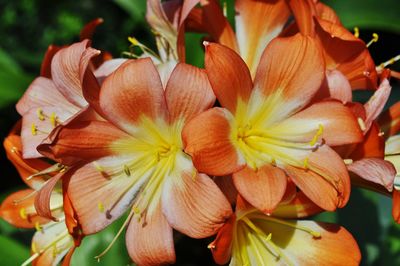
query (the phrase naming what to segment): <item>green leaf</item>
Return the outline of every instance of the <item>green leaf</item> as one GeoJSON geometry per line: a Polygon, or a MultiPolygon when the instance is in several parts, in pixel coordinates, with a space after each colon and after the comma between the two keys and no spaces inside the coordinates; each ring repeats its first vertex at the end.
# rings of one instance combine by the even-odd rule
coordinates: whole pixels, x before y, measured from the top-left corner
{"type": "Polygon", "coordinates": [[[72,259],[71,265],[89,266],[94,265],[98,266],[105,265],[127,265],[131,263],[130,258],[126,250],[125,243],[125,233],[123,232],[119,237],[110,250],[101,258],[99,262],[95,259],[95,256],[99,255],[102,251],[106,249],[109,244],[113,239],[122,225],[126,217],[122,217],[104,230],[94,235],[88,236],[84,238],[81,245],[75,252],[72,259]]]}
{"type": "Polygon", "coordinates": [[[30,252],[28,248],[20,244],[14,240],[10,238],[0,235],[0,252],[1,264],[4,265],[19,265],[24,262],[24,261],[30,257],[30,252]]]}
{"type": "Polygon", "coordinates": [[[396,33],[400,33],[400,23],[399,0],[384,0],[380,1],[376,0],[354,0],[350,1],[344,0],[325,0],[324,2],[335,10],[338,14],[342,22],[346,27],[351,28],[356,27],[396,32],[396,33]]]}
{"type": "Polygon", "coordinates": [[[146,11],[146,1],[142,0],[114,0],[115,3],[128,13],[135,22],[140,21],[142,21],[146,11]]]}

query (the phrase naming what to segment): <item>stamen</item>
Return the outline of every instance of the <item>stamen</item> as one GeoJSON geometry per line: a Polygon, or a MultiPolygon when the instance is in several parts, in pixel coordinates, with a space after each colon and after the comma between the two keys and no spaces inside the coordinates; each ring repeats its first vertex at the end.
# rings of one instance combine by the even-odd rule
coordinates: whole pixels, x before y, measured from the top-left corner
{"type": "Polygon", "coordinates": [[[361,130],[364,131],[366,130],[366,126],[364,121],[360,116],[359,118],[358,116],[357,121],[359,125],[361,130]]]}
{"type": "Polygon", "coordinates": [[[56,163],[48,168],[41,171],[32,175],[25,179],[29,180],[35,177],[48,175],[49,174],[55,172],[64,172],[69,168],[59,163],[56,163]]]}
{"type": "Polygon", "coordinates": [[[13,200],[13,203],[16,205],[25,200],[35,195],[38,191],[35,190],[33,191],[27,195],[22,198],[13,200]]]}
{"type": "Polygon", "coordinates": [[[304,160],[303,165],[304,169],[307,170],[309,169],[309,159],[307,156],[304,160]]]}
{"type": "Polygon", "coordinates": [[[321,238],[321,233],[313,230],[306,227],[302,226],[289,222],[287,222],[283,220],[271,217],[266,218],[270,221],[280,224],[285,225],[291,227],[295,229],[297,229],[301,230],[310,234],[315,238],[321,238]]]}
{"type": "Polygon", "coordinates": [[[353,160],[351,159],[345,159],[343,160],[346,165],[349,165],[353,163],[353,160]]]}
{"type": "Polygon", "coordinates": [[[57,247],[57,243],[55,242],[53,245],[53,254],[52,252],[53,258],[57,258],[56,257],[60,252],[57,247]]]}
{"type": "Polygon", "coordinates": [[[212,249],[211,250],[216,248],[216,246],[212,243],[210,243],[207,247],[208,249],[212,249]]]}
{"type": "Polygon", "coordinates": [[[42,232],[43,234],[43,228],[37,220],[35,223],[35,227],[38,232],[42,232]]]}
{"type": "Polygon", "coordinates": [[[357,38],[359,38],[359,28],[358,27],[354,27],[354,36],[357,38]]]}
{"type": "Polygon", "coordinates": [[[224,17],[227,17],[228,16],[227,7],[227,3],[225,0],[223,3],[223,13],[224,17]]]}
{"type": "Polygon", "coordinates": [[[96,170],[103,174],[104,173],[104,169],[101,165],[96,162],[93,162],[93,164],[96,170]]]}
{"type": "Polygon", "coordinates": [[[34,136],[38,135],[37,134],[37,128],[35,124],[36,123],[32,123],[31,128],[31,134],[34,136]]]}
{"type": "Polygon", "coordinates": [[[104,203],[100,202],[98,204],[98,210],[102,213],[104,213],[105,209],[103,204],[104,203]]]}
{"type": "Polygon", "coordinates": [[[57,125],[57,117],[55,113],[53,111],[50,116],[50,121],[53,127],[56,127],[57,125]]]}
{"type": "Polygon", "coordinates": [[[312,139],[309,144],[311,145],[309,146],[315,146],[315,145],[317,142],[319,138],[323,133],[323,125],[321,124],[318,125],[318,130],[312,139]]]}
{"type": "Polygon", "coordinates": [[[33,242],[32,241],[31,248],[31,249],[33,253],[37,253],[37,251],[36,244],[33,242]]]}
{"type": "Polygon", "coordinates": [[[372,34],[372,38],[366,45],[367,49],[369,47],[374,43],[378,41],[379,37],[380,36],[376,33],[374,33],[372,34]]]}
{"type": "Polygon", "coordinates": [[[43,112],[44,111],[40,108],[38,108],[37,111],[37,116],[39,120],[44,121],[45,119],[43,112]]]}
{"type": "Polygon", "coordinates": [[[113,239],[104,251],[99,254],[100,255],[95,256],[95,260],[96,258],[99,263],[101,258],[101,257],[105,255],[111,248],[123,231],[130,221],[133,215],[134,215],[134,211],[132,208],[128,216],[119,230],[113,239]]]}
{"type": "Polygon", "coordinates": [[[26,266],[28,265],[33,261],[40,256],[40,253],[36,253],[38,252],[35,253],[29,258],[27,260],[20,265],[22,266],[26,266]]]}
{"type": "Polygon", "coordinates": [[[22,219],[26,220],[28,217],[26,211],[26,209],[24,208],[22,208],[19,210],[19,214],[22,219]]]}
{"type": "Polygon", "coordinates": [[[391,65],[400,60],[400,54],[396,56],[380,64],[376,69],[379,73],[381,71],[388,66],[391,65]]]}
{"type": "Polygon", "coordinates": [[[129,167],[126,165],[124,165],[124,172],[127,177],[130,177],[131,175],[131,173],[129,167]]]}
{"type": "Polygon", "coordinates": [[[143,44],[138,41],[135,37],[128,37],[128,41],[132,43],[132,45],[138,47],[142,52],[146,52],[157,58],[159,58],[159,56],[152,50],[143,44]]]}

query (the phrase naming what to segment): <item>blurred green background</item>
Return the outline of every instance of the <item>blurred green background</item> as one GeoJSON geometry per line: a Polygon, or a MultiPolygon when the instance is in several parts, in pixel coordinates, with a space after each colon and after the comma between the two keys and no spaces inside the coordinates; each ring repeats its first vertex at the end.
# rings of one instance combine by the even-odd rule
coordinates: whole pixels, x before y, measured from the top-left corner
{"type": "MultiPolygon", "coordinates": [[[[0,136],[2,140],[19,117],[15,110],[15,104],[32,80],[38,75],[42,58],[49,44],[64,45],[78,40],[79,33],[83,25],[95,18],[102,17],[106,22],[97,29],[92,45],[98,49],[110,51],[114,57],[119,57],[123,51],[128,50],[129,44],[126,37],[134,36],[150,47],[154,47],[149,26],[144,22],[145,0],[111,0],[97,1],[93,0],[71,1],[27,0],[14,1],[0,0],[0,136]]],[[[362,265],[400,265],[400,226],[393,223],[391,216],[391,200],[383,196],[377,195],[357,188],[352,194],[349,205],[336,213],[326,213],[315,217],[321,221],[328,221],[340,223],[353,233],[359,244],[363,255],[362,265]]],[[[400,4],[398,0],[327,0],[326,2],[338,12],[344,24],[350,29],[356,26],[360,27],[360,37],[368,42],[373,32],[379,33],[380,40],[369,48],[376,62],[380,63],[400,53],[400,4]]],[[[81,247],[74,256],[73,265],[129,265],[130,261],[125,249],[123,236],[99,264],[94,258],[105,248],[119,228],[120,220],[100,234],[86,238],[81,247]]],[[[4,221],[0,219],[0,265],[19,265],[29,257],[29,245],[33,231],[13,228],[4,221]]],[[[177,265],[212,265],[211,257],[206,247],[210,240],[192,240],[177,234],[176,239],[177,265]]],[[[1,182],[0,201],[11,192],[25,187],[15,170],[2,151],[0,155],[1,182]]],[[[186,39],[189,47],[187,57],[191,64],[202,65],[203,55],[200,43],[202,36],[197,34],[187,34],[186,39]]],[[[391,98],[392,103],[399,100],[399,81],[392,81],[394,93],[391,98]]],[[[361,101],[367,99],[370,93],[355,93],[361,101]]],[[[399,71],[399,62],[392,67],[399,71]]],[[[233,4],[228,0],[228,5],[233,4]]]]}

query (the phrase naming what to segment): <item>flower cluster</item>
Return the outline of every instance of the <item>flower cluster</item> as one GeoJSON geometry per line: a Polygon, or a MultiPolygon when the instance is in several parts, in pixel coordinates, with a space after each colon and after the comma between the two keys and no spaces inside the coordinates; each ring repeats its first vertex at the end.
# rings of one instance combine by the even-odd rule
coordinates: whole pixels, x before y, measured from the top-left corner
{"type": "Polygon", "coordinates": [[[334,11],[322,3],[310,0],[235,1],[235,31],[224,15],[224,8],[215,0],[162,1],[148,0],[146,17],[155,34],[158,54],[134,38],[128,38],[141,54],[127,52],[128,58],[111,59],[111,54],[92,48],[90,39],[100,20],[94,20],[81,31],[81,42],[62,47],[51,46],[44,57],[40,76],[35,79],[16,106],[22,118],[4,142],[6,153],[30,188],[11,194],[1,205],[0,216],[17,227],[38,229],[32,241],[32,256],[24,264],[53,265],[63,260],[63,265],[68,265],[74,252],[86,235],[96,234],[125,214],[126,219],[116,238],[126,227],[126,246],[131,259],[139,265],[157,265],[175,263],[173,229],[194,239],[217,236],[209,246],[216,263],[235,265],[309,265],[358,265],[362,256],[350,232],[338,225],[304,219],[323,211],[334,211],[348,203],[352,184],[393,195],[393,218],[400,223],[400,182],[394,178],[400,167],[400,139],[397,133],[400,128],[400,103],[381,113],[391,91],[389,80],[392,74],[386,63],[376,66],[369,53],[367,44],[344,28],[334,11]],[[186,64],[184,33],[191,31],[206,33],[204,69],[186,64]],[[353,101],[352,91],[357,89],[374,90],[374,95],[364,104],[353,101]]]}

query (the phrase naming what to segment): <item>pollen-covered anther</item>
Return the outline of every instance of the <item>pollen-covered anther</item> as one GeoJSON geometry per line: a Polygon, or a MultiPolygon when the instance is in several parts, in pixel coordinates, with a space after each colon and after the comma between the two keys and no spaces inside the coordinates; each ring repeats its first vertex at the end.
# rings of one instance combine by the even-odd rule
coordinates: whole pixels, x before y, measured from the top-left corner
{"type": "Polygon", "coordinates": [[[56,127],[58,124],[58,118],[57,116],[53,111],[50,116],[50,122],[53,127],[56,127]]]}
{"type": "Polygon", "coordinates": [[[345,159],[343,160],[346,165],[349,165],[353,163],[353,160],[351,159],[345,159]]]}
{"type": "Polygon", "coordinates": [[[324,129],[322,124],[319,124],[318,127],[318,129],[316,133],[313,137],[311,141],[309,143],[311,147],[312,145],[312,147],[316,145],[320,137],[323,133],[323,129],[324,129]]]}
{"type": "Polygon", "coordinates": [[[124,169],[123,170],[126,176],[129,177],[131,176],[131,172],[128,166],[126,165],[124,165],[124,169]]]}
{"type": "Polygon", "coordinates": [[[359,38],[359,28],[358,27],[354,27],[354,36],[357,38],[359,38]]]}
{"type": "Polygon", "coordinates": [[[391,65],[400,60],[400,54],[380,64],[376,68],[377,71],[380,72],[385,68],[390,65],[391,65]]]}
{"type": "Polygon", "coordinates": [[[216,248],[216,246],[212,243],[210,243],[207,247],[208,249],[212,249],[211,250],[216,248]]]}
{"type": "Polygon", "coordinates": [[[35,223],[35,228],[38,232],[42,232],[43,234],[43,228],[37,220],[35,223]]]}
{"type": "Polygon", "coordinates": [[[32,123],[31,126],[31,133],[34,137],[35,136],[37,135],[37,131],[38,131],[36,126],[35,123],[32,123]]]}
{"type": "Polygon", "coordinates": [[[99,212],[104,213],[105,209],[103,203],[101,202],[98,203],[98,208],[99,212]]]}
{"type": "Polygon", "coordinates": [[[377,33],[373,33],[372,35],[372,39],[366,44],[366,47],[370,47],[371,45],[379,40],[379,35],[377,33]]]}
{"type": "Polygon", "coordinates": [[[38,108],[36,113],[39,120],[43,121],[45,120],[45,116],[42,109],[40,108],[38,108]]]}
{"type": "Polygon", "coordinates": [[[24,208],[20,208],[19,213],[20,217],[25,220],[28,219],[28,214],[27,216],[26,209],[24,208]]]}
{"type": "Polygon", "coordinates": [[[357,121],[359,125],[361,130],[364,131],[366,130],[366,126],[364,121],[360,116],[359,118],[358,116],[357,121]]]}
{"type": "Polygon", "coordinates": [[[306,157],[303,162],[303,166],[305,170],[308,170],[309,168],[309,159],[310,158],[306,157]]]}

